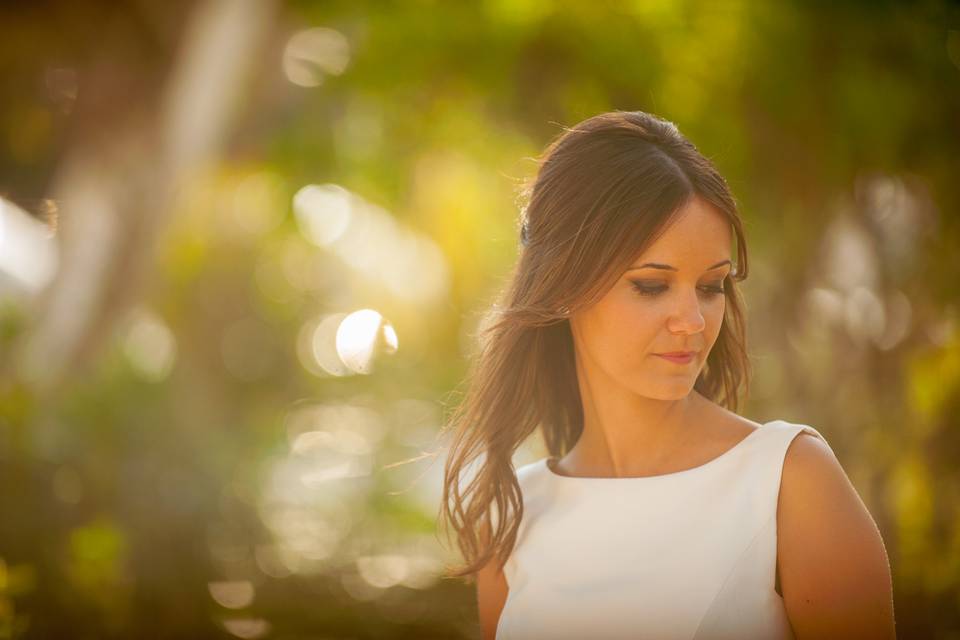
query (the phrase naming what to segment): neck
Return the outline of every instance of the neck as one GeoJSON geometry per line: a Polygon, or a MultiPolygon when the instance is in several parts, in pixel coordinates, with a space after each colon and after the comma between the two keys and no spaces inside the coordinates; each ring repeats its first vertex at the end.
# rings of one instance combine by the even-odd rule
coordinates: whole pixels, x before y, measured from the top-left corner
{"type": "Polygon", "coordinates": [[[642,396],[608,379],[598,379],[598,375],[587,376],[578,362],[577,370],[584,415],[584,426],[582,434],[568,455],[569,466],[589,475],[618,477],[648,474],[693,436],[693,431],[706,399],[694,390],[681,399],[664,400],[642,396]]]}

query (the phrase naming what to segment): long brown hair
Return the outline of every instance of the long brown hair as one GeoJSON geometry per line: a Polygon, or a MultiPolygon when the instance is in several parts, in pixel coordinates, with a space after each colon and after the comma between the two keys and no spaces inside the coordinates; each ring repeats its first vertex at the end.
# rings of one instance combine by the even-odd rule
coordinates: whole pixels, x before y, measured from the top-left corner
{"type": "Polygon", "coordinates": [[[741,384],[749,391],[750,368],[746,348],[742,298],[734,283],[747,277],[746,247],[736,202],[720,173],[672,123],[642,111],[617,111],[599,114],[561,132],[539,157],[537,175],[521,189],[521,253],[508,282],[481,325],[466,396],[453,413],[445,430],[454,432],[446,461],[439,521],[444,531],[453,526],[465,565],[447,569],[449,578],[474,574],[495,556],[500,571],[512,551],[523,512],[522,496],[512,460],[514,452],[539,427],[550,456],[561,457],[575,444],[583,429],[583,413],[576,373],[569,314],[598,300],[639,253],[662,233],[674,214],[692,198],[700,197],[728,217],[737,238],[738,262],[725,280],[726,308],[721,330],[694,388],[704,396],[736,412],[741,384]],[[475,466],[465,487],[461,477],[470,466],[475,466]]]}

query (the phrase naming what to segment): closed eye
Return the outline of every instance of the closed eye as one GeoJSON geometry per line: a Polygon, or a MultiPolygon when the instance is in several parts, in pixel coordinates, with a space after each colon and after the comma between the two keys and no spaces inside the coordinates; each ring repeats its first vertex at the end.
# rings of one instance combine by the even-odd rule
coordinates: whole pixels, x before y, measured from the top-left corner
{"type": "MultiPolygon", "coordinates": [[[[632,287],[641,295],[646,296],[656,296],[670,288],[665,285],[653,285],[641,281],[631,280],[632,287]]],[[[701,291],[708,297],[712,297],[724,294],[726,290],[722,286],[723,280],[708,286],[701,287],[701,291]]]]}

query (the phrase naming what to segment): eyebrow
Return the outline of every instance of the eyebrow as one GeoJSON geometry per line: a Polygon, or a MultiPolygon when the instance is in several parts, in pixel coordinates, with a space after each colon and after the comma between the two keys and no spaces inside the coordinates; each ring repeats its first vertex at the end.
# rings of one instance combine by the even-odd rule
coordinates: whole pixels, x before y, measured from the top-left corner
{"type": "MultiPolygon", "coordinates": [[[[658,263],[652,263],[648,262],[640,265],[636,265],[629,268],[628,271],[646,268],[652,268],[673,271],[679,271],[676,267],[669,265],[658,263]]],[[[726,264],[732,264],[731,260],[727,259],[719,262],[707,268],[706,271],[710,271],[726,264]]]]}

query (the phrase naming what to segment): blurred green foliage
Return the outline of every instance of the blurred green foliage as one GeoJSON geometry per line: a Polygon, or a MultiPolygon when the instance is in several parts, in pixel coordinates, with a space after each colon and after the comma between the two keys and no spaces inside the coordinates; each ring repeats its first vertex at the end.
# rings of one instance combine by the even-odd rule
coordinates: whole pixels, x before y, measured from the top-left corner
{"type": "MultiPolygon", "coordinates": [[[[960,367],[957,155],[960,131],[960,11],[955,3],[674,1],[292,2],[274,5],[255,55],[241,47],[216,49],[213,56],[250,56],[251,63],[213,153],[172,184],[163,183],[166,167],[153,152],[175,69],[192,68],[183,43],[205,24],[197,15],[232,3],[78,3],[49,0],[0,7],[0,195],[48,224],[69,222],[75,205],[62,178],[69,158],[97,158],[102,171],[130,189],[116,201],[121,234],[74,353],[50,352],[63,373],[44,386],[22,366],[26,345],[54,307],[0,285],[0,638],[242,637],[417,638],[479,637],[472,585],[436,579],[445,556],[433,533],[442,461],[386,467],[430,448],[467,368],[478,317],[503,281],[518,249],[516,185],[536,168],[532,157],[563,127],[607,109],[649,110],[673,121],[725,174],[742,206],[751,257],[746,293],[756,377],[746,416],[809,423],[825,433],[880,526],[893,567],[897,624],[900,637],[955,638],[960,624],[960,367]],[[293,200],[309,184],[340,186],[363,200],[370,221],[394,220],[385,238],[424,237],[420,258],[439,246],[450,279],[439,279],[440,298],[414,299],[370,271],[357,256],[312,243],[293,200]],[[399,337],[395,355],[382,348],[367,375],[330,375],[314,362],[317,323],[329,314],[375,308],[399,337]],[[290,43],[301,32],[319,37],[298,50],[290,43]]],[[[402,274],[399,249],[389,242],[377,256],[402,274]]],[[[200,86],[200,106],[220,89],[200,86]]],[[[405,283],[433,282],[434,268],[405,283]]]]}

